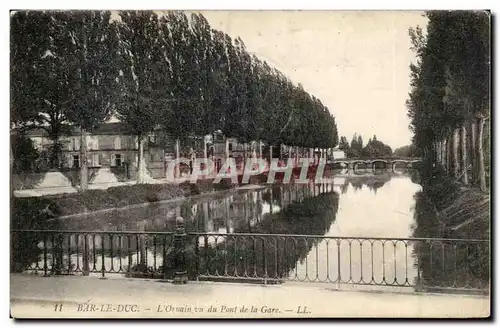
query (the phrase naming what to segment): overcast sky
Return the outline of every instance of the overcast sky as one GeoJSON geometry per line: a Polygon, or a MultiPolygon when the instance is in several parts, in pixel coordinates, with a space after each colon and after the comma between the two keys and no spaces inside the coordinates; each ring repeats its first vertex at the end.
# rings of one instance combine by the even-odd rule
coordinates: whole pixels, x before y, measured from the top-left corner
{"type": "Polygon", "coordinates": [[[375,134],[379,140],[389,144],[393,149],[410,143],[411,135],[405,104],[409,90],[409,64],[416,59],[410,48],[408,29],[418,25],[425,27],[427,21],[422,12],[412,11],[363,11],[344,12],[340,11],[252,11],[206,11],[202,12],[212,27],[223,31],[232,37],[240,36],[246,44],[248,51],[278,68],[294,82],[302,84],[307,91],[320,99],[336,117],[340,135],[345,135],[350,140],[355,132],[360,133],[365,143],[375,134]]]}

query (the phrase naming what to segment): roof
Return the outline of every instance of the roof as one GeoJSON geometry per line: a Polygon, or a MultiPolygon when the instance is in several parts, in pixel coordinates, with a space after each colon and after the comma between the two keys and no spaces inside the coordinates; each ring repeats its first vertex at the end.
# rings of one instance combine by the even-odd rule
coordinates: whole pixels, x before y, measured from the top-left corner
{"type": "MultiPolygon", "coordinates": [[[[114,122],[110,123],[104,123],[99,126],[89,134],[96,135],[104,135],[125,134],[133,134],[129,131],[127,132],[126,125],[120,122],[114,122]]],[[[27,132],[27,135],[33,137],[41,137],[48,136],[48,132],[41,128],[36,128],[27,132]]],[[[76,127],[73,127],[70,135],[80,135],[80,128],[76,127]]],[[[11,131],[14,132],[16,131],[11,131]]]]}

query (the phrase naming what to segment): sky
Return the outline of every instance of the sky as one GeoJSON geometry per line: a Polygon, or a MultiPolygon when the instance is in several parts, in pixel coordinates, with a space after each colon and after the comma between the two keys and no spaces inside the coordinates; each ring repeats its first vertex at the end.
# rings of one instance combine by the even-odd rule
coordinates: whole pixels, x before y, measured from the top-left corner
{"type": "Polygon", "coordinates": [[[390,145],[393,149],[410,144],[412,135],[409,129],[409,121],[405,104],[409,91],[409,63],[415,61],[415,55],[410,49],[409,28],[419,26],[425,28],[427,21],[422,12],[414,11],[238,11],[204,11],[202,13],[213,28],[223,31],[234,38],[240,36],[246,44],[247,50],[280,70],[296,84],[301,83],[306,91],[320,99],[330,110],[336,118],[339,136],[345,135],[350,142],[354,133],[361,134],[365,144],[375,134],[378,140],[390,145]]]}

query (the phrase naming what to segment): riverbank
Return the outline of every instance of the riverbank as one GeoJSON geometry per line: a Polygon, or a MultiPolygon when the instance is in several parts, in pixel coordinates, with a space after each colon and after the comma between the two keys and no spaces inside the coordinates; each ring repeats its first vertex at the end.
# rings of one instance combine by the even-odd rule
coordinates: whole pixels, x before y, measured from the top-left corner
{"type": "MultiPolygon", "coordinates": [[[[11,229],[35,229],[42,226],[58,229],[58,222],[47,225],[48,222],[55,218],[66,218],[83,214],[87,214],[141,207],[151,204],[172,201],[179,201],[183,199],[203,195],[210,195],[218,192],[232,190],[240,187],[241,183],[235,184],[228,180],[223,180],[219,183],[213,183],[213,179],[205,179],[193,184],[187,182],[180,184],[145,184],[111,187],[104,190],[88,190],[83,192],[54,195],[48,195],[40,197],[11,197],[11,229]]],[[[266,179],[263,175],[252,177],[246,187],[259,185],[266,179]]]]}
{"type": "Polygon", "coordinates": [[[463,185],[456,180],[448,176],[438,168],[421,178],[422,193],[417,194],[416,215],[424,218],[428,221],[434,221],[431,225],[427,224],[427,227],[433,226],[429,231],[421,232],[431,236],[445,238],[476,239],[490,239],[491,203],[491,198],[490,194],[479,189],[463,185]]]}

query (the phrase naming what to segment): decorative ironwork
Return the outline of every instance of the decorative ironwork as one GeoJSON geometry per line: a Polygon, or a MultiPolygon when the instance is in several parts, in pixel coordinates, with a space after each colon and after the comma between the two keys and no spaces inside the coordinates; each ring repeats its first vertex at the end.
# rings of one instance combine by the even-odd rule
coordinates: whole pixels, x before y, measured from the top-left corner
{"type": "Polygon", "coordinates": [[[189,280],[255,281],[265,283],[282,283],[288,281],[317,282],[343,284],[412,287],[419,291],[438,290],[488,291],[490,278],[490,254],[489,241],[468,239],[335,237],[315,235],[292,235],[245,233],[186,233],[181,224],[175,232],[98,232],[76,231],[20,230],[11,231],[12,252],[12,270],[19,272],[27,271],[48,275],[71,274],[124,274],[129,277],[140,277],[172,279],[178,274],[186,272],[189,280]]]}

